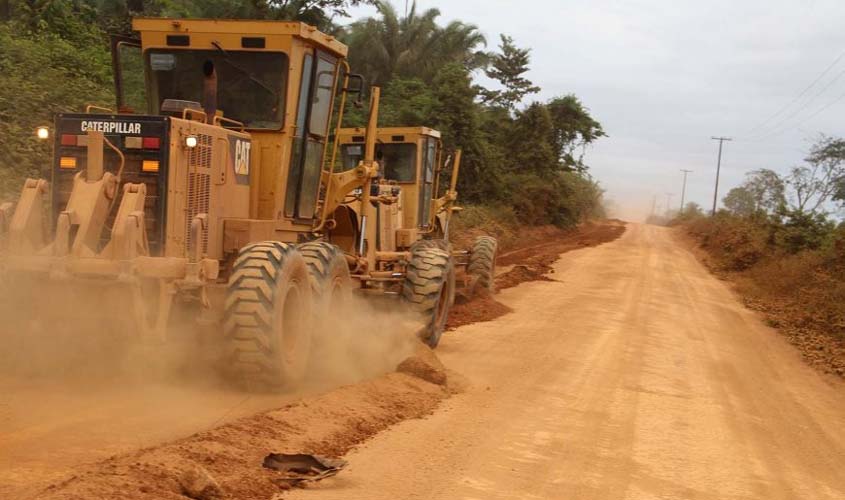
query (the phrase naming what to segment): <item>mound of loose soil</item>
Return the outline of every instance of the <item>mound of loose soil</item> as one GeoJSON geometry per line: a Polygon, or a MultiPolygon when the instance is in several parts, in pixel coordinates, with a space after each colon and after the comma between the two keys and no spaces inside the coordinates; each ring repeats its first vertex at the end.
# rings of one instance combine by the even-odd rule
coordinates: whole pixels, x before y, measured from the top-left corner
{"type": "Polygon", "coordinates": [[[486,293],[475,297],[469,301],[458,299],[451,309],[447,323],[447,329],[454,329],[465,325],[483,321],[490,321],[511,312],[511,308],[499,302],[491,295],[486,293]]]}
{"type": "Polygon", "coordinates": [[[280,409],[248,417],[175,442],[115,457],[82,469],[74,476],[34,494],[33,498],[54,500],[87,499],[136,499],[185,498],[186,485],[191,485],[191,491],[207,491],[212,497],[231,498],[269,498],[286,487],[274,471],[262,467],[262,459],[270,452],[315,454],[339,458],[354,446],[382,430],[402,420],[421,417],[431,412],[441,400],[449,396],[448,388],[425,380],[416,374],[392,373],[373,380],[337,389],[318,397],[301,401],[280,409]],[[202,483],[216,486],[196,486],[197,470],[201,471],[202,483]]]}
{"type": "Polygon", "coordinates": [[[415,354],[402,361],[397,367],[397,372],[411,375],[431,383],[443,386],[447,384],[447,376],[446,369],[439,359],[430,348],[422,344],[417,349],[415,354]]]}

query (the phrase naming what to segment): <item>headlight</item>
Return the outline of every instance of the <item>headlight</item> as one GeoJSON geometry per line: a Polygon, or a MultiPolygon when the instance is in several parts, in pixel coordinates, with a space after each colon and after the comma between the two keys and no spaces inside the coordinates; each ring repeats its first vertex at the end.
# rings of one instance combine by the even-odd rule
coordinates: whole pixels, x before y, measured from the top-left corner
{"type": "Polygon", "coordinates": [[[198,143],[198,139],[197,137],[192,135],[193,136],[187,136],[185,140],[185,143],[186,147],[190,148],[194,148],[196,147],[198,143]]]}
{"type": "Polygon", "coordinates": [[[50,136],[49,128],[45,126],[41,126],[36,129],[36,135],[38,139],[45,140],[49,138],[50,136]]]}

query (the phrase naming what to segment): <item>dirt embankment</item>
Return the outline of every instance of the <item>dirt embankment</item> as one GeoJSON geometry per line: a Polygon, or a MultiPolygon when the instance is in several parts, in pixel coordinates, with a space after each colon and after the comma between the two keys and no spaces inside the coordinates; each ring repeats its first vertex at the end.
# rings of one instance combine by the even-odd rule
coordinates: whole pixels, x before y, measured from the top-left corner
{"type": "MultiPolygon", "coordinates": [[[[224,499],[269,498],[290,487],[277,473],[261,467],[262,460],[268,453],[308,453],[333,457],[343,456],[352,448],[379,432],[403,420],[423,417],[433,411],[442,400],[461,390],[465,383],[460,375],[447,372],[429,349],[420,347],[414,355],[398,365],[396,372],[336,389],[318,396],[309,396],[278,409],[244,417],[182,439],[114,456],[103,461],[76,468],[73,474],[46,487],[38,486],[19,497],[58,500],[83,499],[157,499],[161,498],[209,500],[224,499]]],[[[611,222],[587,225],[570,232],[541,228],[528,232],[519,248],[504,248],[499,257],[501,272],[496,280],[497,288],[508,288],[525,281],[543,279],[560,253],[613,240],[624,232],[624,223],[611,222]]],[[[450,319],[452,327],[476,321],[487,321],[510,311],[488,295],[456,306],[450,319]]]]}
{"type": "Polygon", "coordinates": [[[767,256],[749,267],[736,266],[737,253],[731,253],[729,245],[721,245],[717,248],[708,247],[688,231],[688,227],[680,226],[675,231],[675,238],[683,242],[711,272],[721,279],[730,282],[745,306],[762,314],[767,324],[782,333],[801,353],[806,362],[823,373],[845,378],[845,326],[842,322],[843,305],[839,299],[843,292],[841,269],[831,269],[829,263],[824,262],[820,255],[811,253],[793,256],[767,256]]]}

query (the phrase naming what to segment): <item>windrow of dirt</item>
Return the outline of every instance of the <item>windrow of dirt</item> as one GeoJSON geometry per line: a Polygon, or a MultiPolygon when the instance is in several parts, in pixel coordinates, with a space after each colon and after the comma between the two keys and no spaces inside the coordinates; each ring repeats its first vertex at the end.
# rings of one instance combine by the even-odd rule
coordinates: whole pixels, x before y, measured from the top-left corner
{"type": "Polygon", "coordinates": [[[210,430],[170,443],[111,458],[91,466],[82,468],[74,475],[43,490],[33,492],[32,498],[55,500],[86,499],[159,499],[163,498],[208,500],[228,498],[247,499],[267,499],[290,487],[279,473],[262,467],[263,458],[270,453],[306,453],[339,458],[352,447],[393,424],[406,419],[422,417],[430,412],[459,385],[449,382],[442,366],[428,348],[420,347],[419,353],[400,364],[399,371],[368,381],[339,388],[319,396],[302,400],[279,409],[243,418],[210,430]]]}

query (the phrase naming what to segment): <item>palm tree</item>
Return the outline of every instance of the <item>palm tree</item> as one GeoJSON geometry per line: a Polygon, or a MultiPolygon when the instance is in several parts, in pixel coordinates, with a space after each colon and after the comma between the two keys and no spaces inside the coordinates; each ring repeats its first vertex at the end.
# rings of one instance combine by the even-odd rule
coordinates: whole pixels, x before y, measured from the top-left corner
{"type": "Polygon", "coordinates": [[[376,5],[381,18],[370,17],[351,24],[343,38],[350,48],[350,63],[353,70],[363,74],[375,85],[383,85],[393,77],[418,78],[431,83],[439,68],[450,62],[457,62],[471,69],[481,68],[486,63],[487,54],[479,48],[485,46],[486,40],[475,25],[454,21],[442,28],[436,21],[440,14],[438,9],[432,8],[418,14],[415,1],[405,17],[399,17],[394,7],[388,2],[378,1],[376,5]]]}

